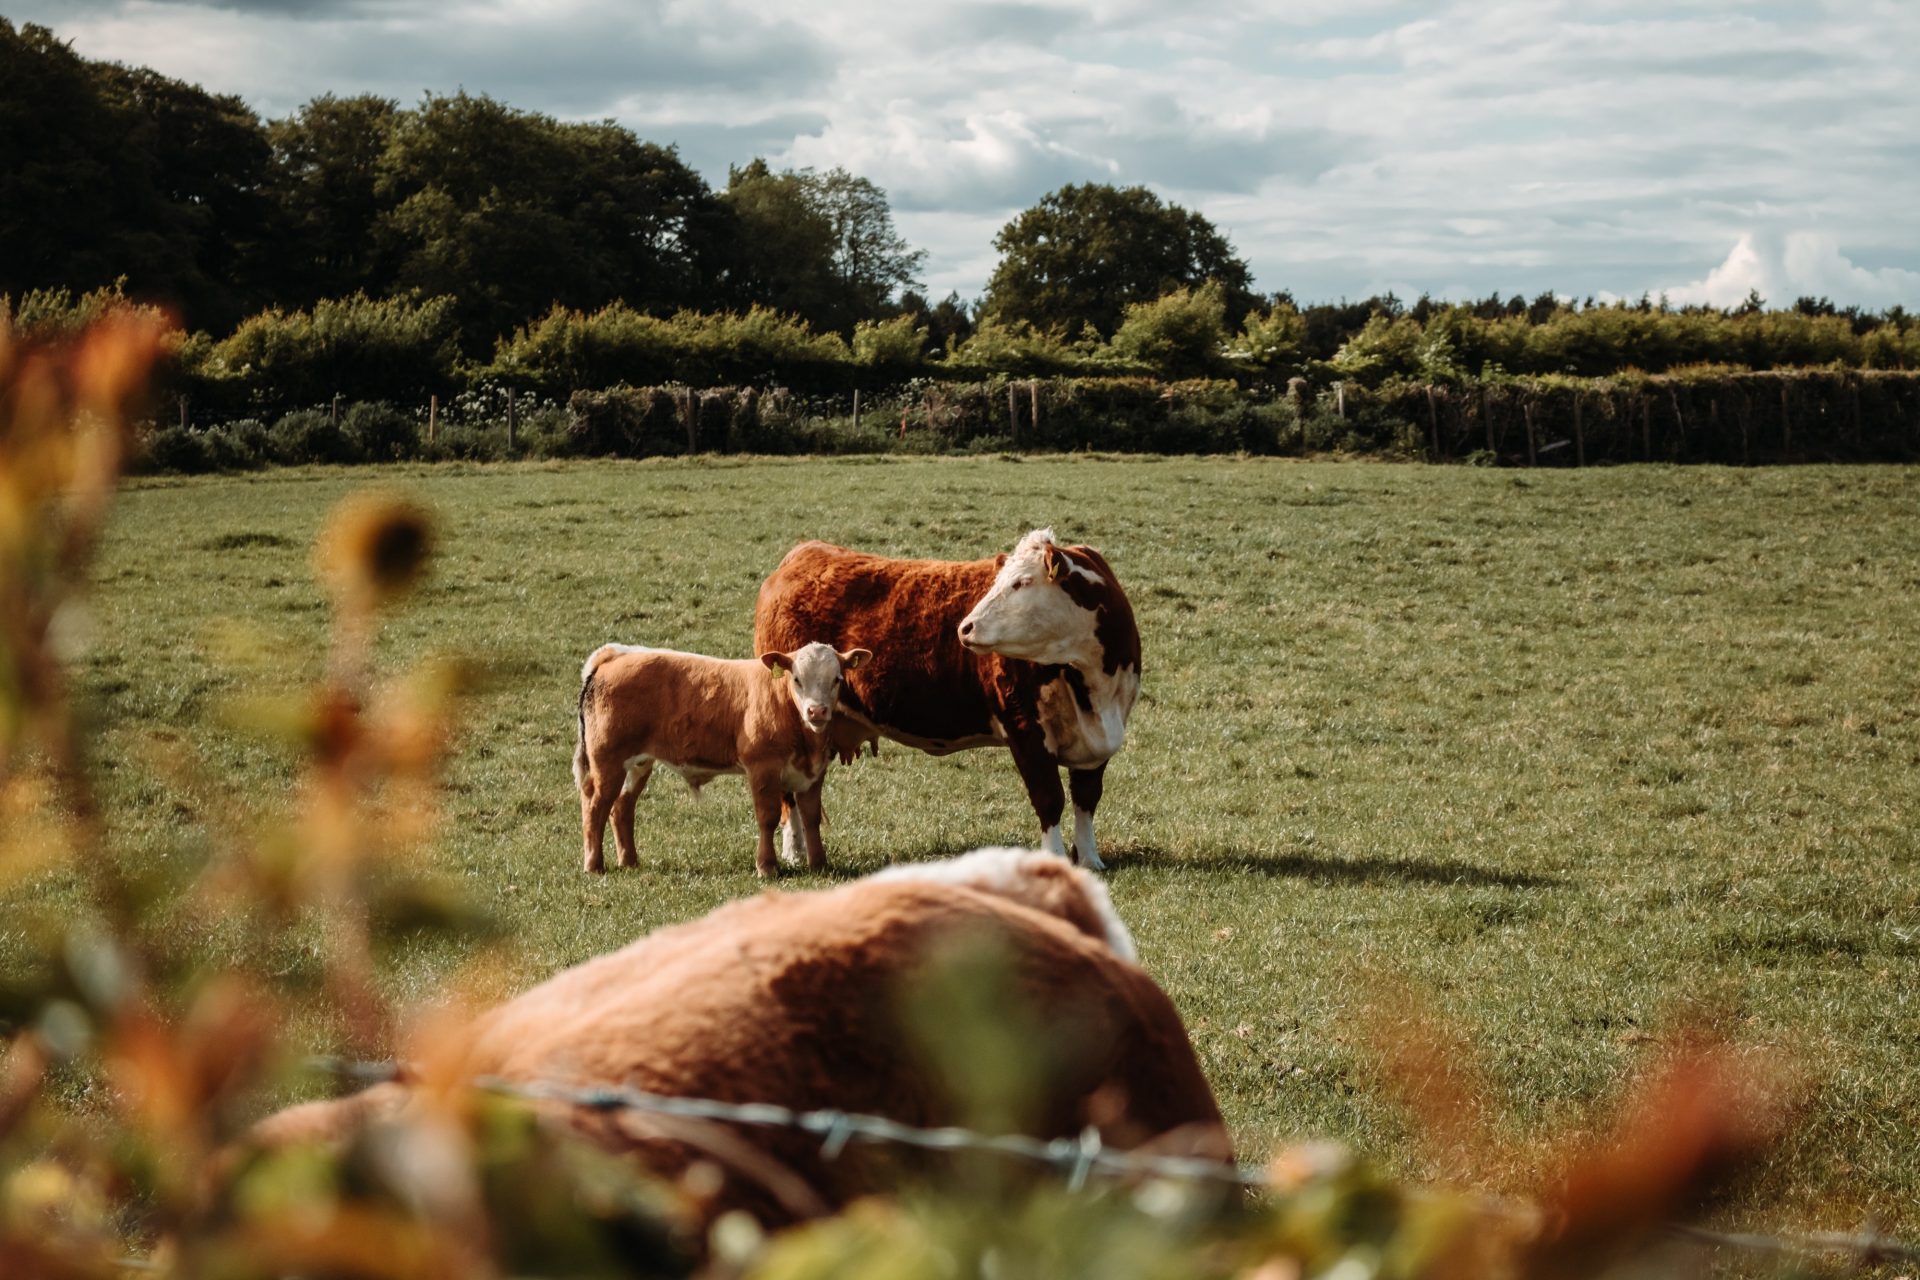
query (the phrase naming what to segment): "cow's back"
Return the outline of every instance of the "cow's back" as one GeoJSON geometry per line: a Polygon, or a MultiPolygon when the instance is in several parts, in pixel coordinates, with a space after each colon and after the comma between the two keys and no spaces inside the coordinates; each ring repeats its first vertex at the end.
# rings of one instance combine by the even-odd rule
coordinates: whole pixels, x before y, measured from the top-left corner
{"type": "MultiPolygon", "coordinates": [[[[1176,1009],[1148,975],[1072,922],[995,894],[961,886],[906,880],[869,880],[825,893],[764,895],[735,903],[558,975],[482,1018],[466,1064],[469,1073],[518,1080],[616,1081],[659,1093],[879,1114],[921,1127],[961,1123],[969,1118],[939,1082],[901,1016],[932,946],[960,932],[994,939],[1007,964],[1008,996],[1054,1035],[1048,1056],[1055,1070],[1029,1121],[1036,1137],[1067,1136],[1098,1119],[1110,1140],[1125,1146],[1180,1129],[1211,1155],[1228,1150],[1222,1121],[1176,1009]]],[[[751,1130],[751,1142],[835,1205],[887,1186],[882,1168],[852,1151],[835,1162],[821,1160],[817,1135],[751,1130]]],[[[796,1215],[748,1178],[731,1186],[725,1198],[773,1221],[796,1215]]],[[[674,1142],[638,1142],[650,1165],[670,1175],[699,1152],[674,1142]]],[[[615,1121],[582,1115],[575,1119],[609,1145],[626,1146],[615,1121]]]]}
{"type": "Polygon", "coordinates": [[[990,735],[992,658],[972,655],[958,642],[957,624],[993,583],[997,567],[991,558],[969,562],[891,559],[815,541],[796,545],[761,586],[755,612],[755,651],[786,650],[817,640],[840,649],[867,648],[874,657],[846,678],[856,711],[877,727],[931,742],[949,742],[990,735]]]}

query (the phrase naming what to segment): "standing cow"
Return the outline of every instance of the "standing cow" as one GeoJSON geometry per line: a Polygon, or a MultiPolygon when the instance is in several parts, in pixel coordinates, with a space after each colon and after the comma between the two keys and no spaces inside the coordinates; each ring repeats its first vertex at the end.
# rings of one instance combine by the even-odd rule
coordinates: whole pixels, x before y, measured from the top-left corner
{"type": "MultiPolygon", "coordinates": [[[[1106,560],[1090,546],[1060,546],[1049,528],[1024,535],[1011,553],[971,562],[889,559],[815,541],[793,548],[759,589],[754,640],[759,650],[792,648],[800,637],[873,650],[875,658],[848,678],[829,732],[843,759],[880,735],[935,755],[1002,744],[1010,749],[1043,830],[1042,848],[1064,856],[1062,824],[1066,800],[1058,769],[1066,767],[1074,811],[1073,860],[1100,870],[1093,823],[1107,761],[1120,750],[1139,685],[1142,652],[1130,603],[1106,560]]],[[[793,811],[818,812],[820,781],[808,795],[786,797],[784,852],[793,856],[793,811]]]]}

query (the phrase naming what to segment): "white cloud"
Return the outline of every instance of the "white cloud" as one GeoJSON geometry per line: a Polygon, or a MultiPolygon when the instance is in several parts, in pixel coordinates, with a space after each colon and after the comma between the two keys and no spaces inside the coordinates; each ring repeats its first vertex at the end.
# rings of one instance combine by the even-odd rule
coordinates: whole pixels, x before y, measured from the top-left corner
{"type": "Polygon", "coordinates": [[[1920,298],[1920,272],[1894,267],[1867,269],[1853,263],[1830,236],[1810,231],[1794,231],[1782,237],[1756,233],[1742,234],[1725,259],[1702,279],[1666,288],[1663,292],[1675,304],[1705,304],[1722,308],[1738,306],[1753,290],[1774,305],[1785,305],[1800,297],[1823,297],[1876,309],[1896,304],[1911,306],[1920,298]]]}

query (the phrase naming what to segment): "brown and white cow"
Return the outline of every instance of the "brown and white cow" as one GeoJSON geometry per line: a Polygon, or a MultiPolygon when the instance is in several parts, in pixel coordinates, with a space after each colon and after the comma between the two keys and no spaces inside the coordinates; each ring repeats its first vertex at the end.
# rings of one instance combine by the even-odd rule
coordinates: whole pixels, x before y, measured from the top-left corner
{"type": "MultiPolygon", "coordinates": [[[[1140,684],[1141,652],[1133,611],[1112,569],[1094,548],[1060,545],[1049,528],[1025,534],[1010,554],[969,562],[889,559],[815,541],[794,547],[759,589],[754,639],[758,649],[788,647],[800,636],[872,649],[877,658],[848,679],[830,735],[844,760],[881,736],[936,755],[1000,744],[1010,749],[1042,829],[1042,848],[1064,855],[1062,824],[1069,790],[1075,815],[1071,850],[1077,863],[1100,869],[1093,823],[1107,763],[1120,749],[1140,684]],[[1058,769],[1069,772],[1064,792],[1058,769]]],[[[787,797],[786,853],[791,857],[792,811],[819,813],[818,785],[787,797]]]]}
{"type": "MultiPolygon", "coordinates": [[[[1046,1071],[1036,1070],[1025,1131],[1040,1138],[1067,1137],[1095,1124],[1106,1144],[1229,1159],[1230,1142],[1179,1015],[1166,995],[1133,960],[1132,942],[1097,879],[1050,854],[996,848],[946,862],[908,865],[825,891],[761,894],[570,969],[477,1018],[452,1052],[442,1043],[431,1078],[628,1086],[653,1093],[880,1115],[923,1128],[970,1121],[902,1017],[924,976],[954,938],[984,939],[999,950],[1008,989],[1033,1024],[1050,1028],[1046,1071]]],[[[559,1117],[594,1141],[671,1177],[698,1159],[726,1169],[727,1183],[705,1213],[743,1207],[771,1225],[835,1209],[861,1195],[892,1187],[892,1153],[854,1145],[834,1159],[822,1156],[820,1137],[787,1130],[559,1106],[559,1117]]],[[[411,1084],[397,1084],[285,1111],[255,1127],[261,1145],[344,1139],[366,1125],[403,1121],[415,1101],[411,1084]]]]}
{"type": "MultiPolygon", "coordinates": [[[[695,791],[720,774],[745,774],[752,795],[758,831],[755,871],[766,877],[775,871],[772,832],[781,819],[784,794],[816,797],[831,753],[826,734],[845,676],[872,656],[863,648],[840,653],[829,645],[811,642],[762,653],[758,660],[730,660],[658,648],[610,644],[593,651],[583,666],[574,775],[581,799],[585,871],[602,872],[604,831],[611,814],[622,868],[638,865],[634,807],[657,763],[679,772],[695,791]]],[[[810,865],[825,868],[817,804],[800,804],[810,865]]]]}

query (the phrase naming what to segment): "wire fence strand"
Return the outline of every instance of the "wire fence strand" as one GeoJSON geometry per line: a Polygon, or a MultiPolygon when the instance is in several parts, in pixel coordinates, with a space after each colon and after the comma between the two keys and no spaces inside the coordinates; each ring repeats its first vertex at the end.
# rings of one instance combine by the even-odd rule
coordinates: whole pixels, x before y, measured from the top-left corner
{"type": "MultiPolygon", "coordinates": [[[[558,1103],[601,1112],[630,1111],[758,1127],[786,1128],[821,1138],[821,1156],[832,1160],[852,1142],[888,1144],[933,1151],[990,1153],[1043,1166],[1063,1176],[1070,1190],[1081,1190],[1092,1176],[1206,1181],[1252,1188],[1272,1187],[1275,1179],[1266,1167],[1219,1160],[1107,1149],[1091,1126],[1075,1137],[1044,1140],[1017,1134],[988,1134],[958,1127],[921,1128],[879,1116],[828,1109],[802,1110],[769,1103],[744,1103],[655,1093],[619,1085],[571,1085],[553,1081],[524,1082],[481,1076],[471,1086],[489,1093],[526,1101],[558,1103]]],[[[1672,1239],[1697,1246],[1776,1255],[1849,1261],[1861,1268],[1889,1262],[1920,1262],[1920,1248],[1873,1230],[1763,1233],[1713,1230],[1688,1224],[1670,1224],[1665,1230],[1672,1239]]],[[[308,1060],[311,1069],[363,1084],[405,1081],[406,1073],[398,1064],[323,1057],[308,1060]]]]}

